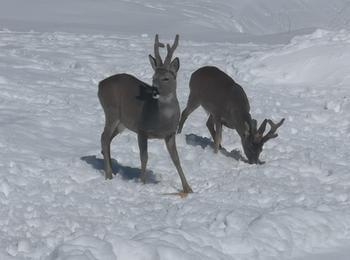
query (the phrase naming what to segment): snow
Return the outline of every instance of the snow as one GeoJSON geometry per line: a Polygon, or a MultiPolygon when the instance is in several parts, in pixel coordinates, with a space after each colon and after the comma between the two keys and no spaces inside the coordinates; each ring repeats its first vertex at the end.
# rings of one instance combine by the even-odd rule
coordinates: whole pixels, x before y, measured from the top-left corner
{"type": "Polygon", "coordinates": [[[325,252],[314,254],[308,254],[305,256],[296,258],[295,260],[321,260],[336,259],[340,259],[340,260],[344,259],[344,260],[349,258],[350,252],[348,247],[338,247],[340,248],[335,248],[335,250],[330,252],[325,252]]]}
{"type": "Polygon", "coordinates": [[[310,32],[316,28],[331,30],[350,29],[350,6],[347,0],[271,0],[267,1],[253,0],[190,0],[179,0],[175,1],[167,0],[105,0],[101,1],[89,0],[62,0],[58,1],[48,0],[33,0],[30,5],[27,0],[2,0],[0,12],[0,28],[4,28],[17,31],[35,31],[46,32],[59,31],[81,33],[137,35],[145,34],[150,35],[157,33],[170,38],[177,33],[181,32],[182,37],[193,40],[202,40],[208,42],[226,41],[233,42],[247,42],[251,41],[268,42],[274,42],[287,41],[297,34],[310,32]],[[264,37],[254,37],[257,35],[264,35],[264,37]],[[277,38],[275,34],[280,34],[277,38]]]}
{"type": "Polygon", "coordinates": [[[32,5],[22,0],[3,0],[0,14],[0,74],[0,259],[192,259],[349,259],[350,237],[350,151],[347,144],[350,140],[350,65],[350,34],[347,21],[348,1],[245,1],[234,1],[237,5],[225,0],[215,1],[117,1],[103,0],[104,4],[86,0],[60,2],[37,0],[32,5]],[[162,140],[149,140],[148,184],[144,185],[138,179],[140,165],[136,135],[126,130],[112,143],[113,169],[118,173],[111,182],[104,179],[102,157],[100,153],[100,136],[104,123],[103,112],[97,98],[97,85],[100,80],[115,73],[128,72],[149,83],[153,72],[146,56],[153,51],[153,36],[158,30],[162,41],[171,42],[176,32],[180,32],[180,45],[176,51],[181,63],[178,78],[178,97],[183,110],[189,93],[188,84],[191,73],[203,65],[217,65],[243,86],[249,98],[253,117],[260,122],[265,118],[287,119],[279,131],[279,137],[268,142],[262,154],[265,165],[249,165],[240,160],[242,149],[237,133],[225,127],[223,135],[223,151],[214,155],[206,124],[207,115],[201,108],[191,114],[177,140],[179,155],[187,178],[195,193],[182,199],[168,194],[177,191],[182,186],[162,140]],[[282,11],[289,13],[291,22],[276,24],[273,15],[282,11]],[[136,14],[139,20],[128,24],[132,14],[136,14]],[[121,17],[110,15],[117,10],[121,17]]]}
{"type": "Polygon", "coordinates": [[[311,35],[296,37],[288,44],[282,47],[263,54],[256,58],[247,59],[247,67],[260,81],[269,82],[272,80],[276,83],[311,84],[318,81],[321,85],[328,84],[348,84],[350,81],[350,69],[347,65],[350,58],[350,37],[347,31],[332,32],[321,30],[317,30],[311,35]]]}

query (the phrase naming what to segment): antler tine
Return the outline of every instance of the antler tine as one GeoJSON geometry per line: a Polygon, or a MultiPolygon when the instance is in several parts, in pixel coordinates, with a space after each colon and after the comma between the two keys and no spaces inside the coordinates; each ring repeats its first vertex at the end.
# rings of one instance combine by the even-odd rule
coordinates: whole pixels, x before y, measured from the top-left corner
{"type": "Polygon", "coordinates": [[[266,121],[269,123],[269,124],[271,128],[269,132],[264,136],[262,141],[265,142],[269,140],[270,139],[277,137],[279,135],[276,132],[278,128],[282,125],[285,119],[283,118],[280,122],[276,124],[271,120],[270,119],[266,121]]]}
{"type": "Polygon", "coordinates": [[[159,42],[159,38],[158,34],[156,34],[155,39],[154,48],[154,52],[157,66],[162,66],[163,64],[159,51],[159,47],[164,48],[165,46],[164,44],[159,42]]]}
{"type": "Polygon", "coordinates": [[[262,136],[265,131],[267,123],[267,121],[269,120],[265,119],[264,120],[260,126],[258,130],[258,134],[262,136]]]}
{"type": "Polygon", "coordinates": [[[251,132],[254,136],[257,130],[257,120],[253,119],[251,121],[251,132]]]}
{"type": "Polygon", "coordinates": [[[169,65],[171,62],[172,57],[174,52],[178,45],[179,39],[179,35],[177,34],[174,41],[173,46],[172,44],[171,48],[169,44],[167,44],[167,55],[164,62],[164,65],[169,65]]]}

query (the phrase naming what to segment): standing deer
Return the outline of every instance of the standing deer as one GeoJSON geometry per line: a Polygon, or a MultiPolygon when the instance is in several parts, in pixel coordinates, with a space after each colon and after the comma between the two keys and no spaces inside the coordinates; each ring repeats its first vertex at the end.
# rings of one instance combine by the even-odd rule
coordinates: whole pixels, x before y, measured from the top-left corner
{"type": "Polygon", "coordinates": [[[181,132],[185,121],[192,112],[201,105],[209,114],[209,117],[206,124],[209,131],[214,141],[214,151],[216,154],[221,146],[222,134],[222,125],[232,129],[236,129],[241,139],[242,146],[249,163],[253,164],[264,163],[259,160],[259,156],[262,151],[264,143],[273,138],[278,137],[276,130],[283,124],[284,120],[283,118],[277,125],[270,120],[265,119],[257,130],[257,121],[253,119],[250,114],[250,107],[248,99],[242,87],[238,84],[227,74],[215,67],[210,66],[206,66],[197,70],[191,75],[190,84],[190,93],[186,107],[182,113],[179,125],[178,133],[181,132]],[[271,126],[268,133],[263,137],[267,123],[271,126]]]}
{"type": "Polygon", "coordinates": [[[128,74],[117,74],[105,79],[99,83],[98,96],[105,114],[105,126],[101,137],[102,153],[104,157],[104,161],[105,175],[106,179],[112,179],[112,172],[110,150],[110,144],[113,138],[125,128],[129,129],[137,134],[140,153],[141,165],[141,179],[145,184],[146,178],[146,167],[148,158],[147,143],[149,138],[164,139],[167,149],[180,177],[184,193],[191,193],[192,189],[187,182],[181,166],[176,147],[175,137],[180,115],[180,110],[176,92],[176,77],[180,65],[178,57],[172,60],[173,54],[178,44],[179,37],[177,34],[173,46],[167,45],[167,55],[163,63],[159,51],[159,47],[165,47],[159,40],[157,34],[155,38],[154,51],[155,57],[149,56],[149,60],[154,71],[152,86],[128,74]]]}

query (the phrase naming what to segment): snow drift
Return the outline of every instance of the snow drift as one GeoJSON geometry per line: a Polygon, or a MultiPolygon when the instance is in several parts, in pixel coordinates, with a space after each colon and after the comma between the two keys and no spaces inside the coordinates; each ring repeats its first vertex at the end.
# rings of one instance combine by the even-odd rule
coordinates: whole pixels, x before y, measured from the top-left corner
{"type": "MultiPolygon", "coordinates": [[[[245,66],[247,69],[244,74],[249,73],[254,75],[259,81],[267,83],[267,82],[291,84],[311,84],[315,83],[325,85],[350,84],[350,69],[349,65],[350,55],[350,37],[348,31],[333,32],[321,30],[318,30],[310,35],[296,37],[287,45],[270,51],[266,53],[261,53],[247,60],[245,66]]],[[[244,67],[240,64],[241,70],[244,67]]]]}

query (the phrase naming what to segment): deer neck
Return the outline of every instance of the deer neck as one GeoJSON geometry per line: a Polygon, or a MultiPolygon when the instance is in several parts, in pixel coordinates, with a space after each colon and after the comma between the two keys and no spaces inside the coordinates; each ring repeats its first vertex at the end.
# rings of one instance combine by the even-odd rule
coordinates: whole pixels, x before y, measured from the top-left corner
{"type": "Polygon", "coordinates": [[[176,95],[176,93],[171,92],[165,95],[160,95],[159,98],[159,102],[163,104],[170,104],[174,102],[174,100],[177,100],[176,95]]]}
{"type": "Polygon", "coordinates": [[[180,112],[178,101],[176,96],[176,92],[170,92],[165,94],[160,92],[158,99],[150,98],[145,100],[143,106],[140,124],[139,126],[142,131],[146,133],[151,137],[157,137],[165,136],[175,131],[179,120],[180,112]]]}
{"type": "Polygon", "coordinates": [[[237,117],[236,126],[236,130],[241,138],[242,139],[246,137],[248,132],[249,133],[250,133],[251,119],[251,115],[248,113],[243,115],[238,118],[237,117]]]}

